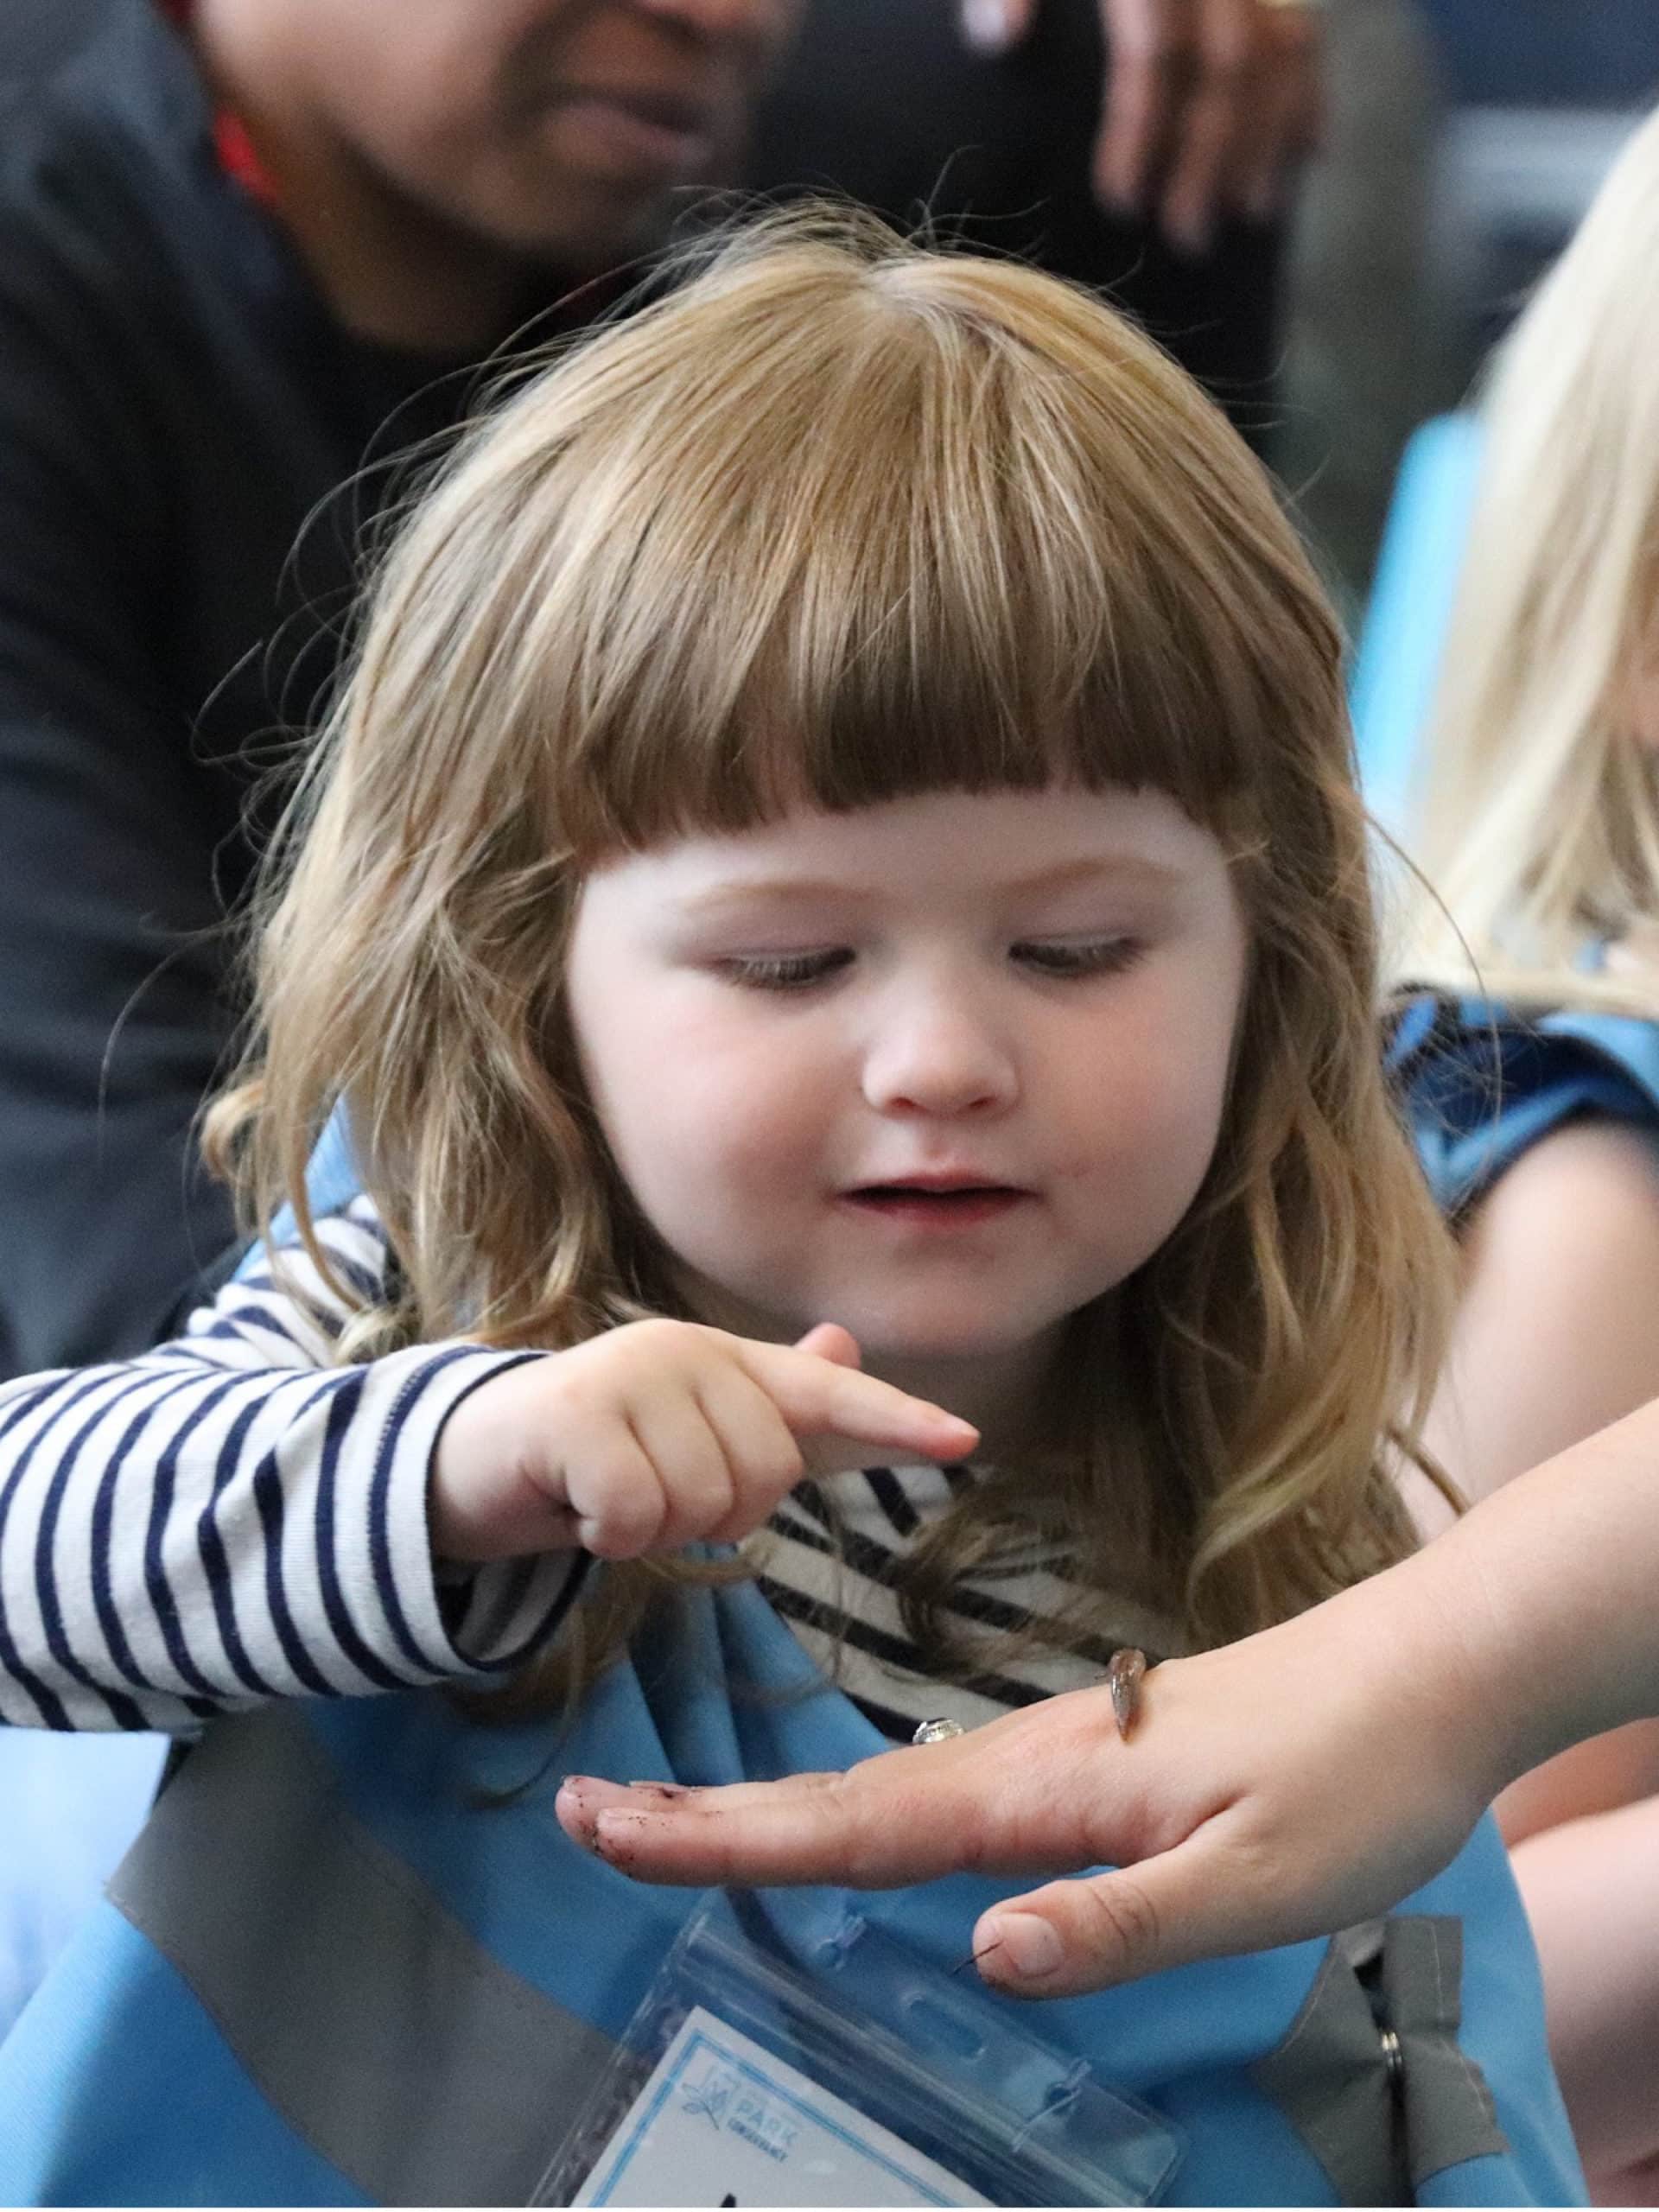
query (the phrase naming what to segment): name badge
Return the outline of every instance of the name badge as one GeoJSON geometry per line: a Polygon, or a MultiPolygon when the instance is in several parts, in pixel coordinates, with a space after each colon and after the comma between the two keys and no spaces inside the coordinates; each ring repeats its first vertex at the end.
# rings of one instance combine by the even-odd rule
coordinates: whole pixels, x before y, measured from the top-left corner
{"type": "Polygon", "coordinates": [[[1164,2191],[1182,2153],[1182,2139],[1160,2114],[1096,2078],[1090,2058],[1048,2045],[1011,2005],[971,1987],[867,1920],[839,1896],[710,1892],[685,1923],[586,2100],[569,2121],[533,2204],[695,2207],[1148,2205],[1164,2191]]]}
{"type": "Polygon", "coordinates": [[[699,2004],[692,2008],[573,2201],[578,2205],[655,2206],[973,2206],[991,2200],[699,2004]]]}

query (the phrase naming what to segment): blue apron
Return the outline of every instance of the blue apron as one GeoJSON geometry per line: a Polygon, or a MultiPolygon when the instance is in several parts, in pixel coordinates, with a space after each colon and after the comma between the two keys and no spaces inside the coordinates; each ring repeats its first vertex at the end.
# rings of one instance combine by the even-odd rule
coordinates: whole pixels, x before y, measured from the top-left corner
{"type": "Polygon", "coordinates": [[[1389,1056],[1426,1173],[1441,1208],[1454,1217],[1476,1202],[1530,1145],[1577,1118],[1611,1118],[1659,1131],[1659,1026],[1639,1018],[1591,1012],[1557,1011],[1526,1015],[1497,1002],[1472,999],[1448,1001],[1425,995],[1409,1001],[1398,1020],[1389,1056]]]}
{"type": "MultiPolygon", "coordinates": [[[[229,2203],[524,2202],[534,2190],[700,1894],[634,1885],[566,1840],[552,1808],[567,1771],[713,1783],[847,1765],[887,1746],[845,1696],[823,1684],[788,1629],[752,1585],[677,1597],[571,1719],[482,1727],[436,1693],[272,1708],[215,1722],[189,1757],[99,1906],[0,2050],[0,2202],[229,2203]]],[[[1167,2118],[1187,2146],[1166,2200],[1187,2204],[1389,2202],[1390,2155],[1423,2204],[1580,2203],[1584,2185],[1547,2053],[1537,1963],[1500,1840],[1488,1819],[1452,1866],[1384,1923],[1388,2041],[1339,1946],[1313,1942],[1181,1969],[1095,1996],[1009,2008],[1020,2023],[1167,2118]]],[[[853,1907],[944,1972],[960,1964],[979,1912],[1023,1885],[962,1876],[893,1892],[765,1891],[755,1900],[780,1945],[809,1971],[826,1913],[853,1907]]]]}

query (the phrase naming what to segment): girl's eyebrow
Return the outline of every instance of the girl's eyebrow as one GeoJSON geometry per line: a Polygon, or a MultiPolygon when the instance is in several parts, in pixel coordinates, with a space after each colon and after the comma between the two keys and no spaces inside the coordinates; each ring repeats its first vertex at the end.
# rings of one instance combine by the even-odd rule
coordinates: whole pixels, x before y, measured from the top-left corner
{"type": "MultiPolygon", "coordinates": [[[[867,904],[884,895],[886,887],[865,887],[835,879],[787,875],[775,875],[724,882],[688,893],[683,906],[689,915],[697,916],[727,907],[770,901],[819,899],[867,904]]],[[[1093,855],[1058,864],[990,888],[1006,895],[1026,896],[1099,879],[1137,880],[1154,888],[1184,881],[1188,871],[1179,865],[1137,854],[1093,855]]]]}
{"type": "Polygon", "coordinates": [[[726,881],[689,893],[683,902],[684,911],[694,917],[725,907],[760,902],[818,898],[866,902],[879,895],[874,889],[850,885],[838,880],[785,875],[726,881]]]}

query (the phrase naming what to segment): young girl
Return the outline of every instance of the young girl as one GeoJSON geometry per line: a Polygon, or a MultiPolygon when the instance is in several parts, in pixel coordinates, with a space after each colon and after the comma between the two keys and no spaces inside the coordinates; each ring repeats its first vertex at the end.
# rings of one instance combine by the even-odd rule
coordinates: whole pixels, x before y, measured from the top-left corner
{"type": "MultiPolygon", "coordinates": [[[[1166,1654],[1277,1621],[1408,1550],[1390,1424],[1431,1382],[1446,1301],[1445,1249],[1377,1065],[1364,827],[1350,780],[1336,630],[1262,475],[1206,401],[1110,311],[1046,278],[800,218],[738,238],[680,293],[530,381],[458,454],[390,554],[262,939],[257,1059],[211,1128],[264,1224],[291,1198],[300,1236],[149,1358],[16,1385],[0,1402],[7,1713],[58,1725],[208,1724],[92,1923],[0,2057],[0,2196],[523,2202],[696,1900],[633,1885],[559,1828],[560,1780],[583,1771],[708,1783],[848,1764],[936,1718],[967,1724],[1099,1678],[1117,1647],[1166,1654]],[[314,1219],[303,1181],[316,1133],[344,1105],[365,1195],[314,1219]],[[358,1692],[467,1684],[466,1700],[358,1692]]],[[[1157,2109],[1185,2142],[1179,2202],[1564,2201],[1578,2191],[1522,1917],[1490,1825],[1402,1916],[1351,1934],[1046,2009],[1041,2034],[1157,2109]]],[[[857,1904],[944,1974],[999,1886],[964,1876],[857,1904]]],[[[762,1900],[777,1942],[810,1967],[825,1901],[780,1892],[762,1900]]]]}
{"type": "MultiPolygon", "coordinates": [[[[1416,853],[1446,906],[1423,905],[1405,972],[1440,989],[1407,1011],[1401,1053],[1427,1165],[1462,1230],[1466,1284],[1448,1373],[1430,1425],[1433,1452],[1470,1495],[1479,1497],[1659,1394],[1659,308],[1648,276],[1659,249],[1659,116],[1636,131],[1573,242],[1503,347],[1485,406],[1484,472],[1431,743],[1416,853]]],[[[1593,2184],[1612,2202],[1659,2202],[1659,1725],[1643,1725],[1586,1746],[1516,1786],[1501,1809],[1543,1956],[1554,2048],[1593,2184]]]]}

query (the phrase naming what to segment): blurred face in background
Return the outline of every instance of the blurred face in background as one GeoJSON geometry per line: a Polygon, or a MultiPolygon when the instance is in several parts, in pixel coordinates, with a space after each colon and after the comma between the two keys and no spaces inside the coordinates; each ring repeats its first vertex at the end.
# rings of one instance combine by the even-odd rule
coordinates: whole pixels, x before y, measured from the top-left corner
{"type": "Polygon", "coordinates": [[[200,19],[260,16],[269,56],[274,18],[282,62],[342,159],[357,162],[415,208],[493,247],[585,272],[603,268],[652,241],[672,215],[678,189],[731,176],[754,100],[798,13],[798,0],[200,0],[200,19]]]}

